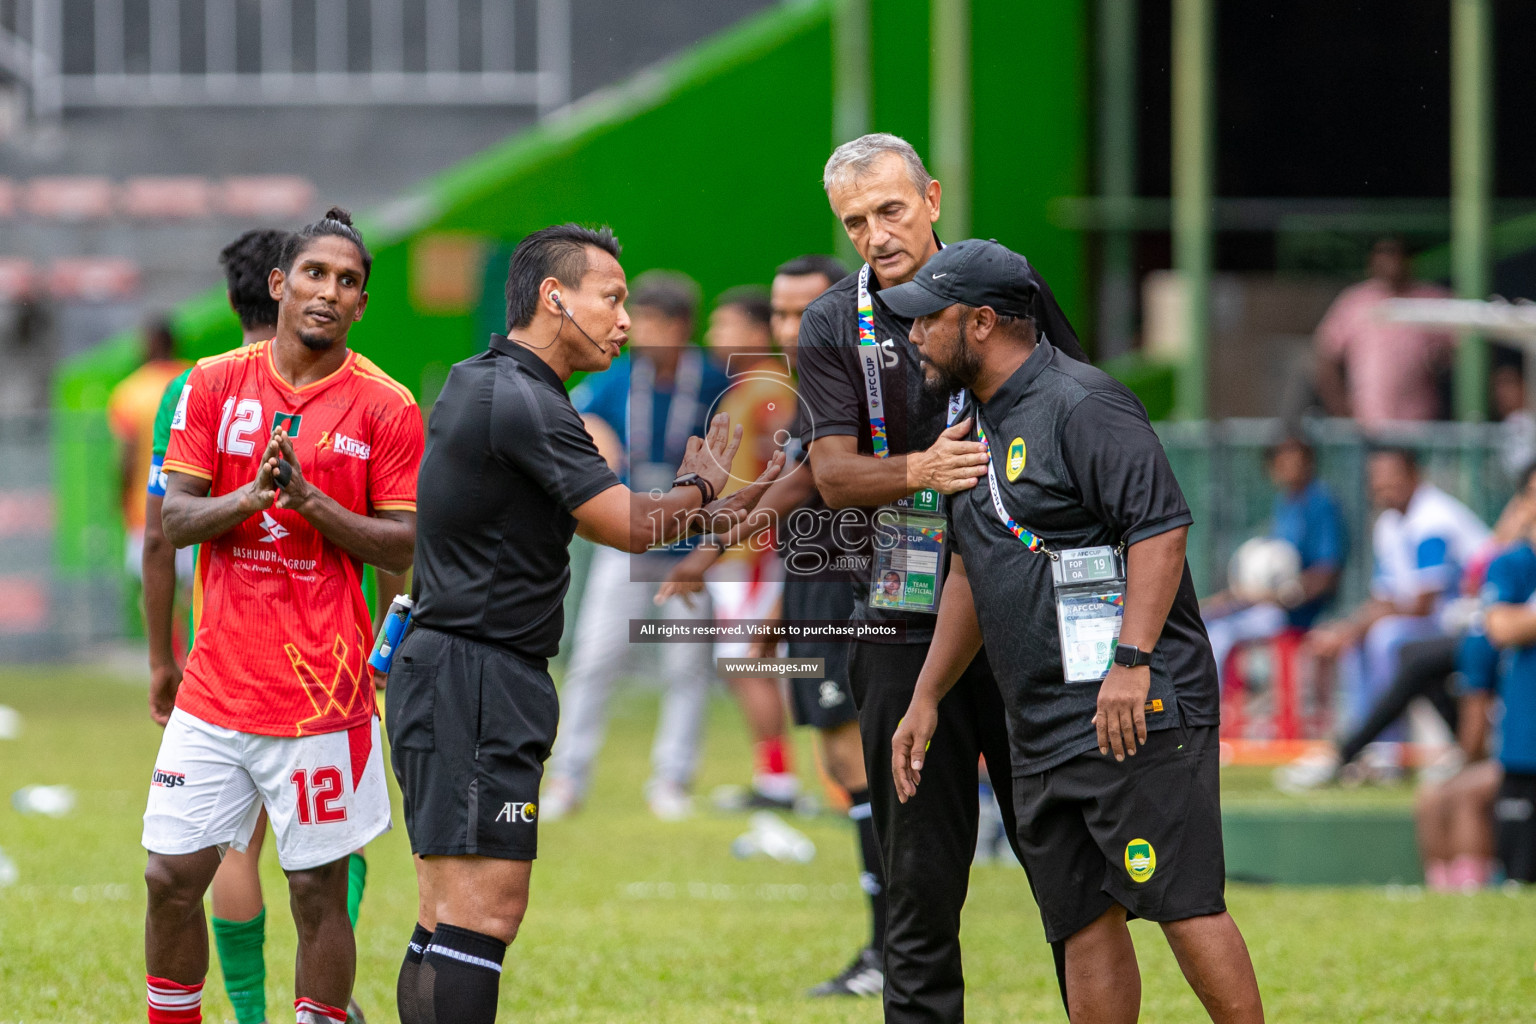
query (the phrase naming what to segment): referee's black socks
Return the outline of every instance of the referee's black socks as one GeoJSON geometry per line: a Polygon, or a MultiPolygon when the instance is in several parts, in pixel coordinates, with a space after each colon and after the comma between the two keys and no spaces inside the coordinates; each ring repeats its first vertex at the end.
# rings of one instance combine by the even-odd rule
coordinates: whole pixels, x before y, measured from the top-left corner
{"type": "Polygon", "coordinates": [[[883,956],[887,919],[887,899],[885,893],[885,876],[879,847],[875,837],[869,789],[849,793],[851,805],[848,814],[857,827],[862,865],[861,886],[869,897],[872,925],[871,948],[883,956]]]}
{"type": "Polygon", "coordinates": [[[410,940],[397,980],[397,1011],[402,1024],[430,1024],[431,1016],[423,1012],[419,1000],[421,965],[433,934],[417,922],[410,940]]]}
{"type": "Polygon", "coordinates": [[[417,992],[420,1009],[430,1014],[419,1018],[415,1024],[493,1024],[496,1016],[499,982],[507,945],[492,936],[440,923],[431,935],[420,969],[417,992]]]}

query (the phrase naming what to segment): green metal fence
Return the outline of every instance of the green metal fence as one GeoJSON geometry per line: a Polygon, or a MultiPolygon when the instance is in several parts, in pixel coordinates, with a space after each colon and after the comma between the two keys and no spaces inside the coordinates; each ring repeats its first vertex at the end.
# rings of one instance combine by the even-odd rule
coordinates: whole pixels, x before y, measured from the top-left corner
{"type": "MultiPolygon", "coordinates": [[[[1367,436],[1350,420],[1308,421],[1302,432],[1316,447],[1319,475],[1339,500],[1349,531],[1350,555],[1338,607],[1347,608],[1366,596],[1371,570],[1371,525],[1375,517],[1366,484],[1366,463],[1372,443],[1390,443],[1417,451],[1425,477],[1462,501],[1491,525],[1515,487],[1500,458],[1505,436],[1500,425],[1441,422],[1399,425],[1388,433],[1367,436]]],[[[1194,516],[1188,555],[1197,589],[1203,596],[1225,587],[1227,562],[1239,544],[1266,529],[1275,493],[1263,469],[1263,450],[1283,435],[1280,422],[1266,419],[1234,419],[1214,422],[1162,423],[1157,428],[1194,516]]]]}

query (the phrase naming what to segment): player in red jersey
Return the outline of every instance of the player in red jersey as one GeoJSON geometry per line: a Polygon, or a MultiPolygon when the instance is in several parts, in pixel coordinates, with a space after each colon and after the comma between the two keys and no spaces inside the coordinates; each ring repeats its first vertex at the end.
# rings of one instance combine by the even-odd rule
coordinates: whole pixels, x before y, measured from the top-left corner
{"type": "Polygon", "coordinates": [[[265,803],[289,885],[298,935],[296,1020],[302,1024],[344,1022],[355,970],[355,949],[346,906],[348,854],[389,829],[389,813],[370,669],[370,617],[360,584],[364,562],[398,574],[411,563],[415,532],[415,480],[424,442],[421,415],[410,393],[345,344],[349,326],[363,315],[371,257],[346,212],[335,208],[291,238],[268,282],[280,309],[275,339],[204,360],[193,370],[173,420],[162,517],[165,535],[176,545],[204,544],[194,587],[202,610],[195,642],[154,769],[142,840],[149,854],[146,935],[149,1013],[151,1024],[197,1024],[209,953],[201,901],[225,849],[243,849],[265,803]]]}

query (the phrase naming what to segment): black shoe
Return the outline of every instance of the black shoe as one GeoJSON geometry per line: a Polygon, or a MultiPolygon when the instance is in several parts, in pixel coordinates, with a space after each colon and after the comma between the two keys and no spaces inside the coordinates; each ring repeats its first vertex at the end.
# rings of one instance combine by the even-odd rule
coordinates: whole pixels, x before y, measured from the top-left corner
{"type": "Polygon", "coordinates": [[[770,796],[753,787],[746,787],[731,785],[723,785],[716,788],[711,796],[711,802],[716,810],[729,813],[736,813],[754,810],[794,811],[796,807],[796,798],[781,799],[770,796]]]}
{"type": "Polygon", "coordinates": [[[812,997],[843,996],[879,996],[883,990],[884,978],[883,964],[879,953],[873,949],[866,948],[837,976],[811,989],[807,994],[812,997]]]}

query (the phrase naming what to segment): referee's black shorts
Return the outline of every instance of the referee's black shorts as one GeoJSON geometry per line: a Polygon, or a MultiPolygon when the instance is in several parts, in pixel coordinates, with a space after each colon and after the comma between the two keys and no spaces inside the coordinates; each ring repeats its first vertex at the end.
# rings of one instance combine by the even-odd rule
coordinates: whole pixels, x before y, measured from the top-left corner
{"type": "Polygon", "coordinates": [[[1118,902],[1135,917],[1161,923],[1224,912],[1224,861],[1219,798],[1219,746],[1216,727],[1186,728],[1178,726],[1151,732],[1135,754],[1120,762],[1093,749],[1045,772],[1014,778],[1013,787],[1019,839],[1049,942],[1062,941],[1089,925],[1118,902]]]}
{"type": "MultiPolygon", "coordinates": [[[[824,660],[823,678],[794,678],[790,680],[790,705],[795,724],[825,730],[856,721],[857,714],[848,680],[850,641],[818,640],[788,640],[787,649],[789,657],[797,659],[820,658],[824,660]]],[[[806,580],[792,577],[785,581],[782,603],[783,619],[794,621],[845,622],[851,616],[854,602],[852,586],[846,582],[806,580]]]]}
{"type": "Polygon", "coordinates": [[[405,819],[413,853],[423,856],[472,855],[530,861],[536,857],[539,783],[557,731],[558,695],[545,667],[491,646],[422,627],[413,627],[398,650],[386,687],[387,724],[393,768],[403,794],[405,819]]]}
{"type": "Polygon", "coordinates": [[[1507,878],[1526,883],[1536,882],[1536,775],[1505,771],[1501,781],[1494,808],[1496,831],[1496,852],[1505,869],[1507,878]]]}

